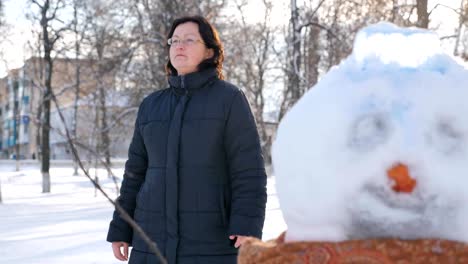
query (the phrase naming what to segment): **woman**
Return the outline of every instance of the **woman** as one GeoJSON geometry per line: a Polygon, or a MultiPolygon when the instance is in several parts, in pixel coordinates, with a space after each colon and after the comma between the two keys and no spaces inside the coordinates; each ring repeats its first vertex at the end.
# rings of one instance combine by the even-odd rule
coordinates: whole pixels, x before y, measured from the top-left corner
{"type": "MultiPolygon", "coordinates": [[[[248,236],[261,238],[266,206],[266,176],[256,124],[245,96],[241,90],[222,79],[223,49],[216,30],[204,17],[194,16],[175,20],[168,35],[169,60],[166,66],[170,88],[154,92],[143,100],[139,109],[120,194],[118,201],[158,246],[168,263],[236,263],[238,249],[248,236]]],[[[107,240],[112,243],[114,254],[119,260],[127,260],[129,244],[133,247],[129,263],[159,263],[139,235],[132,233],[131,227],[115,212],[110,227],[107,240]]]]}

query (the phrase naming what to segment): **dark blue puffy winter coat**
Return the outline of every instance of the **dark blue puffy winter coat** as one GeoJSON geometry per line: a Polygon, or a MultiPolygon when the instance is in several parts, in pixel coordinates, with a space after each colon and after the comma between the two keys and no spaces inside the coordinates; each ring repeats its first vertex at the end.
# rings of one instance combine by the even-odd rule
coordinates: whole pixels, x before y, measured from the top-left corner
{"type": "MultiPolygon", "coordinates": [[[[229,235],[245,235],[261,238],[265,215],[266,195],[266,177],[259,139],[256,125],[247,100],[242,91],[233,85],[218,78],[214,68],[181,76],[169,76],[170,88],[154,92],[143,100],[139,109],[124,176],[118,202],[135,220],[158,246],[168,263],[236,263],[237,250],[229,239],[229,235]]],[[[144,242],[119,215],[115,212],[109,228],[108,241],[122,241],[130,243],[133,247],[129,264],[159,263],[144,242]]]]}

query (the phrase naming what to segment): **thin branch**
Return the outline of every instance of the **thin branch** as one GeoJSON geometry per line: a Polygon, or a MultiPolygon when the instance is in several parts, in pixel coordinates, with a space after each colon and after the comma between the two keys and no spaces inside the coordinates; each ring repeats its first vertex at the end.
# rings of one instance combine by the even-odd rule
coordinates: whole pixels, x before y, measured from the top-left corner
{"type": "Polygon", "coordinates": [[[298,30],[299,32],[301,31],[303,27],[307,27],[313,25],[311,26],[315,26],[321,29],[326,30],[328,34],[329,34],[335,38],[340,42],[342,42],[340,38],[336,35],[334,34],[332,30],[326,27],[319,23],[312,21],[311,21],[304,24],[298,26],[298,30]]]}
{"type": "Polygon", "coordinates": [[[67,138],[68,142],[76,161],[77,161],[79,166],[85,174],[87,178],[91,181],[95,188],[99,190],[104,196],[116,209],[120,214],[123,220],[127,222],[145,242],[148,245],[151,252],[155,254],[161,263],[166,264],[168,263],[166,261],[158,248],[157,244],[149,238],[147,234],[144,231],[120,205],[119,203],[111,199],[108,195],[102,188],[98,182],[93,179],[85,168],[77,151],[75,145],[72,140],[70,132],[67,127],[65,119],[60,109],[59,104],[55,96],[52,98],[57,108],[58,113],[61,120],[64,125],[67,138]]]}
{"type": "Polygon", "coordinates": [[[43,5],[39,4],[40,3],[36,1],[38,0],[31,0],[32,3],[37,5],[40,9],[43,9],[43,5]]]}
{"type": "Polygon", "coordinates": [[[316,13],[324,2],[325,2],[325,0],[321,0],[321,1],[313,11],[311,15],[311,17],[314,17],[316,13]]]}
{"type": "Polygon", "coordinates": [[[462,16],[462,12],[461,12],[458,10],[449,6],[442,4],[439,3],[435,5],[428,14],[430,16],[434,10],[440,6],[440,7],[444,7],[451,10],[457,14],[458,15],[462,16]]]}
{"type": "Polygon", "coordinates": [[[63,27],[54,32],[54,36],[51,41],[50,43],[52,43],[49,45],[54,46],[56,41],[61,38],[60,33],[63,33],[61,32],[65,31],[69,30],[69,26],[65,26],[67,27],[63,27]]]}
{"type": "Polygon", "coordinates": [[[455,38],[458,36],[456,35],[446,35],[448,36],[444,36],[440,37],[440,40],[451,39],[451,38],[455,38]]]}
{"type": "Polygon", "coordinates": [[[56,20],[62,22],[62,21],[56,18],[57,11],[62,8],[65,7],[65,2],[61,1],[58,1],[55,6],[54,10],[52,11],[52,15],[50,17],[46,17],[47,20],[50,21],[55,19],[56,20]]]}

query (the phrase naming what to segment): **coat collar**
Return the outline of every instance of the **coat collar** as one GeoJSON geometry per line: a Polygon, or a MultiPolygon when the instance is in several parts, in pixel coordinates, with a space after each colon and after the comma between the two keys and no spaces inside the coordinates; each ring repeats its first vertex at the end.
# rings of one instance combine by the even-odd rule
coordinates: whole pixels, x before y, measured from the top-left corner
{"type": "Polygon", "coordinates": [[[177,95],[190,94],[196,90],[202,87],[210,81],[217,78],[217,73],[215,68],[206,69],[192,73],[181,76],[171,75],[168,79],[169,84],[171,88],[177,95]]]}

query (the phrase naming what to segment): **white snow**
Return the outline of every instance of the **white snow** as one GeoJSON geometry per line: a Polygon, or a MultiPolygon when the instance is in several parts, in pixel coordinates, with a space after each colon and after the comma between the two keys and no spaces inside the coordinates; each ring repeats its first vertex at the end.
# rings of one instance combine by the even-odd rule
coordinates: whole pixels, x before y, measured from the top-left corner
{"type": "MultiPolygon", "coordinates": [[[[95,198],[95,189],[85,176],[73,176],[73,169],[69,167],[51,169],[51,193],[47,194],[41,193],[42,183],[40,171],[37,165],[22,166],[20,171],[15,173],[15,167],[0,163],[0,180],[3,202],[0,206],[0,263],[31,264],[58,264],[125,263],[115,259],[109,243],[105,241],[108,227],[113,211],[112,205],[99,193],[95,198]]],[[[276,238],[286,227],[281,214],[274,188],[275,182],[270,178],[268,185],[268,195],[267,213],[264,231],[264,240],[276,238]]],[[[100,181],[107,193],[115,199],[115,184],[108,178],[103,170],[99,170],[100,181]]],[[[123,169],[112,170],[117,177],[122,175],[123,169]]],[[[90,174],[94,176],[93,169],[90,174]]]]}
{"type": "Polygon", "coordinates": [[[354,59],[359,63],[366,61],[373,57],[377,60],[386,64],[391,63],[395,63],[403,67],[416,67],[424,63],[429,56],[444,53],[440,45],[439,36],[435,33],[417,28],[407,28],[403,31],[398,27],[390,23],[382,22],[363,29],[358,33],[355,39],[353,54],[354,59]]]}
{"type": "Polygon", "coordinates": [[[438,38],[431,32],[418,29],[403,29],[387,23],[380,23],[364,29],[358,35],[352,55],[324,76],[315,87],[308,91],[286,115],[280,124],[272,154],[281,208],[288,227],[286,240],[343,240],[351,238],[396,237],[408,239],[434,237],[450,239],[468,242],[468,114],[468,71],[449,56],[440,51],[438,38]],[[398,162],[407,165],[411,176],[417,183],[413,193],[397,193],[391,189],[393,182],[387,177],[387,170],[398,162]]]}

